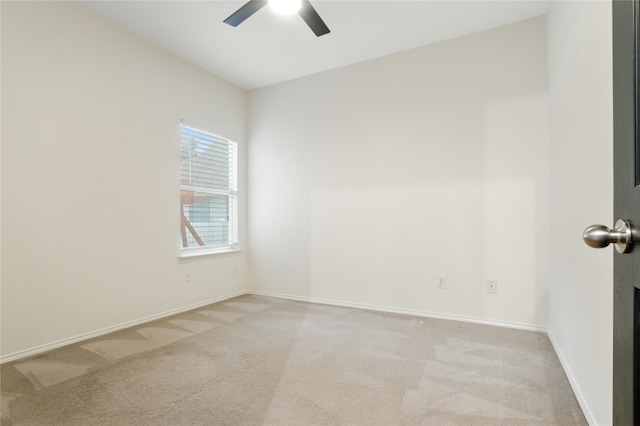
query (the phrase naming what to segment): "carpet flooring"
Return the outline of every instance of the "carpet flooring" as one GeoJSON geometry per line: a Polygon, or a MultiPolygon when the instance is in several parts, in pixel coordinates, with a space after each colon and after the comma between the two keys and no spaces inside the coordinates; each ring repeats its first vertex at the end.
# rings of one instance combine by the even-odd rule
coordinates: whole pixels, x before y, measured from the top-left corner
{"type": "Polygon", "coordinates": [[[246,295],[20,360],[1,365],[1,425],[17,425],[471,425],[583,425],[587,424],[548,338],[543,333],[246,295]]]}

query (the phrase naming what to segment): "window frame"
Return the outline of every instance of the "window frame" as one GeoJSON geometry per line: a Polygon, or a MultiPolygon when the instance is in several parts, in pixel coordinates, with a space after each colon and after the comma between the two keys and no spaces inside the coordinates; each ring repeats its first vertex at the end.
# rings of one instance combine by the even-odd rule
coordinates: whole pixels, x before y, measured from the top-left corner
{"type": "Polygon", "coordinates": [[[239,199],[238,180],[239,144],[233,140],[190,126],[180,123],[179,147],[181,154],[185,140],[185,129],[194,134],[204,135],[214,141],[226,143],[229,151],[229,160],[228,169],[229,186],[227,190],[216,189],[183,183],[182,155],[178,157],[179,162],[180,178],[179,183],[180,205],[179,262],[199,259],[203,257],[222,256],[238,253],[241,251],[239,244],[239,199]],[[184,191],[191,193],[192,198],[194,193],[209,195],[222,195],[227,197],[227,210],[228,242],[221,244],[186,247],[184,246],[185,236],[191,230],[185,230],[185,220],[191,225],[184,215],[184,191]]]}

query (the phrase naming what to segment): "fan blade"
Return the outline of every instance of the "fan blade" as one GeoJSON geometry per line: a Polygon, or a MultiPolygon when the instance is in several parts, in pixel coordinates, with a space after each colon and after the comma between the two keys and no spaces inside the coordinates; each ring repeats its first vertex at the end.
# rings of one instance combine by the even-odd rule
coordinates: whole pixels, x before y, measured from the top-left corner
{"type": "Polygon", "coordinates": [[[316,35],[319,37],[326,34],[330,32],[329,28],[327,26],[314,8],[308,0],[302,0],[302,4],[300,9],[298,13],[316,35]]]}
{"type": "Polygon", "coordinates": [[[235,27],[236,27],[267,4],[267,0],[250,0],[236,11],[224,20],[223,22],[235,27]]]}

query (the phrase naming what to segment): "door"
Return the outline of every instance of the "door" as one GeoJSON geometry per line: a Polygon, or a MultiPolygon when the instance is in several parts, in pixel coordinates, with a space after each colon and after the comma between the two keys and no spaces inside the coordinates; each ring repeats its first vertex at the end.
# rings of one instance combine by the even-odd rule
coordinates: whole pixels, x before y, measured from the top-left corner
{"type": "MultiPolygon", "coordinates": [[[[613,58],[614,150],[614,218],[619,219],[627,219],[635,232],[640,226],[640,132],[639,107],[640,95],[638,75],[638,37],[640,0],[621,1],[613,0],[613,58]]],[[[640,294],[640,245],[636,243],[635,250],[625,254],[614,252],[614,296],[613,413],[615,425],[640,425],[640,347],[639,307],[640,294]]],[[[638,240],[637,232],[633,233],[632,239],[638,240]]]]}
{"type": "Polygon", "coordinates": [[[601,225],[593,225],[585,230],[584,238],[588,245],[601,248],[613,243],[616,249],[614,253],[613,386],[613,423],[620,426],[631,425],[640,426],[640,225],[640,81],[637,76],[640,68],[639,44],[640,38],[640,0],[613,0],[613,81],[614,147],[614,216],[617,220],[613,230],[601,225]]]}

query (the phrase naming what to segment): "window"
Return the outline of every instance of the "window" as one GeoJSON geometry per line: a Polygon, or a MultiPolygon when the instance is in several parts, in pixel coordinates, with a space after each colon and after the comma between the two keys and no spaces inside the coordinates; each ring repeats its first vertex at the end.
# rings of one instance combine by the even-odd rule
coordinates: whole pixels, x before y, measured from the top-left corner
{"type": "Polygon", "coordinates": [[[181,125],[180,176],[181,237],[183,254],[207,253],[235,248],[238,241],[237,172],[237,143],[191,128],[181,125]]]}

